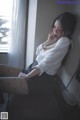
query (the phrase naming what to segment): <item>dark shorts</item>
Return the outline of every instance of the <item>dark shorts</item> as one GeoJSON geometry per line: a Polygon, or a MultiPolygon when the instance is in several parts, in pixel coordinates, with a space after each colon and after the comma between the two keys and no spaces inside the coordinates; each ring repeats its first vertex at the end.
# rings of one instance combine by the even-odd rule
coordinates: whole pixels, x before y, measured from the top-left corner
{"type": "MultiPolygon", "coordinates": [[[[32,94],[37,94],[46,92],[50,92],[52,90],[54,82],[55,82],[55,75],[49,75],[45,73],[44,73],[40,76],[36,76],[28,79],[27,81],[29,89],[29,93],[32,94]]],[[[33,69],[33,66],[37,65],[37,61],[34,61],[27,69],[22,71],[22,72],[27,74],[28,73],[33,69]]]]}
{"type": "Polygon", "coordinates": [[[38,64],[37,61],[35,61],[30,65],[29,66],[26,70],[24,68],[22,72],[26,74],[27,74],[32,70],[34,66],[38,64]]]}

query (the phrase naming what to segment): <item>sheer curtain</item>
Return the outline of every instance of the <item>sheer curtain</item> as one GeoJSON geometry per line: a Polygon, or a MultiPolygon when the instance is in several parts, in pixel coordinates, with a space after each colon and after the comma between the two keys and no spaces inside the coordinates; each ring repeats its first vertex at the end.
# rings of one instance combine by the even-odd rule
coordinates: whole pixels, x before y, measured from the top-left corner
{"type": "Polygon", "coordinates": [[[26,30],[27,26],[27,9],[28,3],[27,5],[27,0],[13,0],[13,8],[12,19],[12,23],[11,36],[10,47],[8,55],[8,65],[16,67],[23,68],[25,64],[24,61],[25,63],[25,55],[26,45],[25,47],[26,43],[26,38],[27,30],[26,32],[27,28],[26,30]]]}

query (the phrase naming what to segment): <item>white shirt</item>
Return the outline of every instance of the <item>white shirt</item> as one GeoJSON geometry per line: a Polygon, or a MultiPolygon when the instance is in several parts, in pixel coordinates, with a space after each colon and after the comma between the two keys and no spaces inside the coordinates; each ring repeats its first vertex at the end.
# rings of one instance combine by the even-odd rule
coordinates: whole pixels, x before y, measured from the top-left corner
{"type": "Polygon", "coordinates": [[[34,67],[38,67],[39,68],[41,72],[40,75],[44,72],[45,72],[50,75],[54,75],[57,71],[58,67],[59,68],[64,57],[68,51],[69,46],[70,44],[70,40],[66,37],[61,37],[57,42],[53,44],[53,47],[49,48],[51,49],[45,50],[43,48],[41,43],[37,48],[36,52],[36,56],[37,54],[36,60],[38,63],[39,64],[34,67]]]}

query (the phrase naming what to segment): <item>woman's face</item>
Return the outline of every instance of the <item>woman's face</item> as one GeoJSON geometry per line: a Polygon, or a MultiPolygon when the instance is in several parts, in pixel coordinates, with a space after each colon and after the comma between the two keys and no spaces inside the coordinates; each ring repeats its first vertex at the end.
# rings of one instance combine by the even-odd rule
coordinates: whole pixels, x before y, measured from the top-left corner
{"type": "Polygon", "coordinates": [[[53,30],[52,30],[54,35],[57,37],[61,37],[64,36],[64,32],[61,25],[59,20],[56,20],[54,24],[53,30]]]}

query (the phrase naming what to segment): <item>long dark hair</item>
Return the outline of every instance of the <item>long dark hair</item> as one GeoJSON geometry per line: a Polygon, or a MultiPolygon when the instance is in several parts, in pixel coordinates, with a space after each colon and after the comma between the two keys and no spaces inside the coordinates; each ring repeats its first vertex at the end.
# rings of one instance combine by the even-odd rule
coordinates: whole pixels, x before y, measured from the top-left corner
{"type": "Polygon", "coordinates": [[[69,12],[65,12],[61,14],[57,17],[55,19],[53,22],[52,27],[54,27],[54,24],[56,20],[59,20],[63,29],[63,30],[65,34],[65,36],[69,37],[70,39],[71,37],[71,36],[73,33],[75,29],[77,21],[76,16],[69,12]]]}

